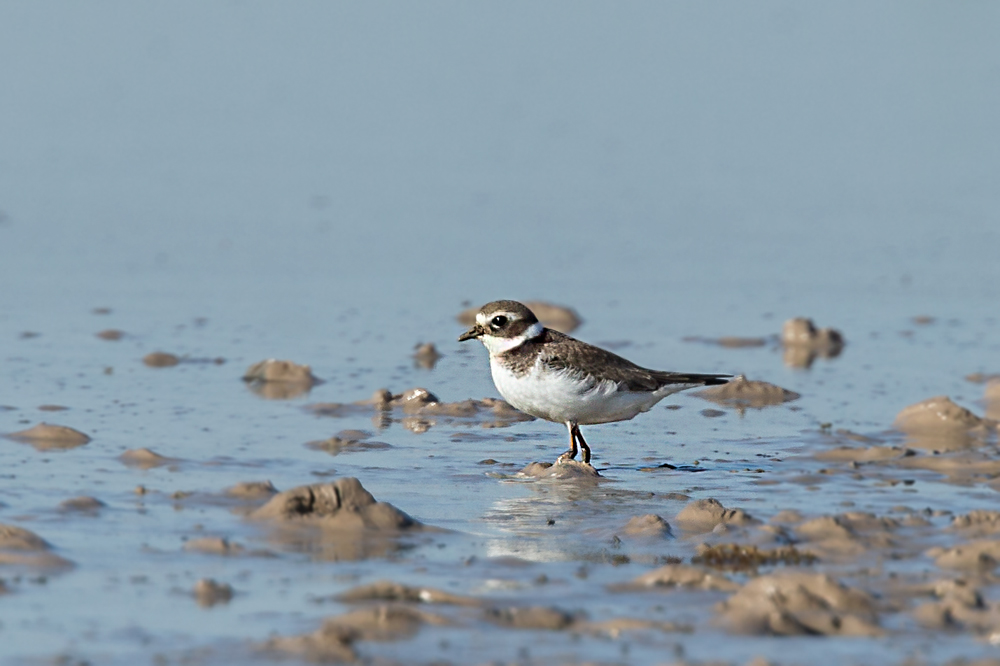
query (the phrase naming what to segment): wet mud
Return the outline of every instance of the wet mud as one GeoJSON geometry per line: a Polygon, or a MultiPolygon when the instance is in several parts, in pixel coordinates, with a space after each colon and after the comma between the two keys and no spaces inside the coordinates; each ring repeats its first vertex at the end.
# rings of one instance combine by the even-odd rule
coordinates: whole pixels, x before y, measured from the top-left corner
{"type": "MultiPolygon", "coordinates": [[[[606,426],[601,435],[611,455],[592,464],[552,460],[564,442],[562,434],[491,397],[443,401],[437,375],[454,357],[427,343],[413,350],[409,389],[362,392],[335,383],[326,396],[345,401],[280,404],[322,386],[309,366],[274,360],[253,364],[244,375],[254,410],[264,404],[281,427],[255,422],[261,434],[206,421],[193,445],[154,434],[113,439],[71,400],[53,398],[35,409],[72,415],[74,426],[29,423],[4,436],[27,464],[86,454],[96,461],[87,472],[102,483],[55,483],[30,506],[7,494],[0,529],[0,591],[5,601],[27,599],[99,565],[103,541],[73,535],[97,533],[111,545],[118,525],[143,524],[103,581],[105,588],[157,589],[196,615],[189,634],[232,613],[252,623],[251,631],[230,624],[228,646],[199,638],[188,648],[161,647],[163,659],[208,664],[237,660],[288,663],[579,663],[657,663],[664,654],[693,653],[687,663],[747,663],[732,653],[762,652],[770,664],[791,663],[779,642],[805,636],[834,646],[837,655],[859,655],[856,639],[915,645],[933,635],[945,659],[987,654],[1000,631],[1000,511],[989,507],[1000,486],[996,414],[1000,381],[987,373],[968,378],[977,395],[935,396],[889,410],[878,428],[835,428],[815,417],[801,433],[780,439],[748,435],[687,452],[717,422],[794,414],[817,390],[776,371],[706,389],[632,423],[606,426]],[[734,650],[715,657],[711,647],[725,644],[734,650]]],[[[798,320],[789,339],[715,341],[723,346],[771,354],[780,367],[792,347],[833,361],[839,335],[798,320]]],[[[166,379],[173,373],[213,371],[214,365],[176,356],[177,371],[144,374],[166,379]]],[[[246,395],[221,368],[216,389],[246,395]]],[[[158,619],[141,621],[154,634],[158,619]]]]}
{"type": "Polygon", "coordinates": [[[348,403],[318,403],[306,406],[307,411],[319,416],[341,418],[363,415],[370,415],[374,426],[379,430],[387,428],[394,423],[398,423],[408,430],[417,433],[422,433],[437,425],[452,425],[456,424],[475,425],[484,428],[504,428],[518,423],[535,419],[517,410],[504,401],[496,398],[470,399],[454,402],[445,402],[425,388],[415,387],[396,394],[385,388],[376,390],[370,398],[348,403]]]}

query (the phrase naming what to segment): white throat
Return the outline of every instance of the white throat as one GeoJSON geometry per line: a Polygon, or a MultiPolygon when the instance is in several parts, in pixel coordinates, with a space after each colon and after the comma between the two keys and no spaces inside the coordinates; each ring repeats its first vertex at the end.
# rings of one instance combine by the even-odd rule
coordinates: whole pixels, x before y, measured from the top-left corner
{"type": "Polygon", "coordinates": [[[538,337],[543,333],[544,327],[540,322],[535,322],[519,336],[511,338],[493,336],[488,333],[482,335],[480,339],[489,352],[491,356],[493,356],[507,352],[519,346],[528,340],[538,337]]]}

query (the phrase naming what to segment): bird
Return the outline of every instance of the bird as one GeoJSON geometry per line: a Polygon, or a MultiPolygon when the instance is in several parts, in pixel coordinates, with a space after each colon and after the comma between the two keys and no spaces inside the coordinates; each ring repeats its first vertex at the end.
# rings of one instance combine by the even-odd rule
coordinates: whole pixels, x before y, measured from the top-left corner
{"type": "Polygon", "coordinates": [[[478,338],[488,350],[493,381],[501,396],[515,408],[534,417],[565,425],[569,435],[569,449],[558,457],[557,464],[575,460],[580,449],[583,463],[590,464],[591,449],[580,431],[580,426],[629,420],[650,409],[666,396],[692,387],[726,384],[732,375],[685,373],[653,370],[641,367],[614,353],[545,327],[528,307],[514,300],[498,300],[482,305],[475,317],[475,324],[459,337],[459,342],[478,338]]]}

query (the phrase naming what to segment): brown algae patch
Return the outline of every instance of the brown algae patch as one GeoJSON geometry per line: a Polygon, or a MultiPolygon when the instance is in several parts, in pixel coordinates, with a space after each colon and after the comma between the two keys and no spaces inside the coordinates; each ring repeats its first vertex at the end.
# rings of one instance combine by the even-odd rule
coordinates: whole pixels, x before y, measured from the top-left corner
{"type": "Polygon", "coordinates": [[[725,384],[704,389],[692,394],[725,406],[759,408],[781,404],[798,399],[800,394],[763,381],[749,380],[741,374],[725,384]]]}
{"type": "Polygon", "coordinates": [[[700,545],[697,553],[692,559],[692,564],[703,565],[711,568],[736,571],[754,571],[765,566],[784,565],[788,566],[811,565],[819,559],[816,555],[800,551],[793,546],[782,546],[771,549],[761,549],[754,545],[730,544],[700,545]]]}
{"type": "Polygon", "coordinates": [[[79,431],[69,427],[45,423],[41,423],[29,429],[4,435],[6,438],[30,444],[38,450],[69,449],[84,445],[92,440],[89,436],[79,431]]]}
{"type": "Polygon", "coordinates": [[[805,635],[880,636],[885,632],[879,625],[874,599],[866,592],[846,586],[827,575],[791,571],[753,578],[731,597],[716,607],[721,623],[735,633],[755,635],[805,635]]]}

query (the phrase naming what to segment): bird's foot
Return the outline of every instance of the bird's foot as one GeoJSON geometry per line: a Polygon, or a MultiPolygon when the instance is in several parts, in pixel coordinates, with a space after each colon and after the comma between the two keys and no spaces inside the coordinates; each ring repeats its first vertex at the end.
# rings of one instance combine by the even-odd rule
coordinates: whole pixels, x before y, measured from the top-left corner
{"type": "Polygon", "coordinates": [[[564,464],[573,461],[575,461],[575,457],[577,453],[575,450],[569,450],[560,455],[556,460],[555,464],[564,464]]]}

